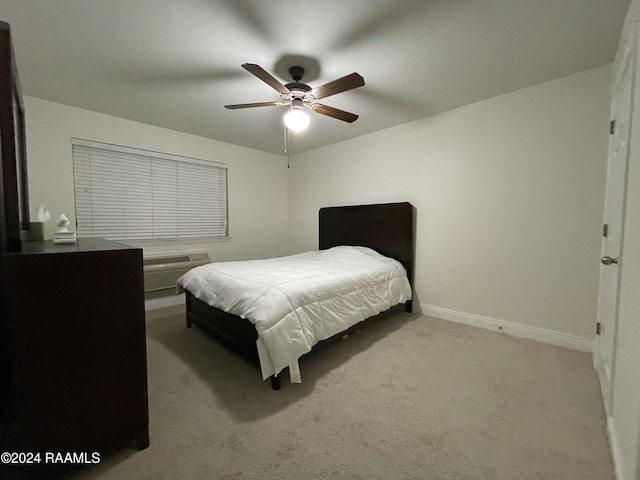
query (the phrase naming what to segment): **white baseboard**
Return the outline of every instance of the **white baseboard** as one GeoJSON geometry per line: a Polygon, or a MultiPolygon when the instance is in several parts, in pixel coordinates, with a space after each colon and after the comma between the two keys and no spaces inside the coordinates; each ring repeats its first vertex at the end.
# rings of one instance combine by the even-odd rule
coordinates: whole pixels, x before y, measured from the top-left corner
{"type": "MultiPolygon", "coordinates": [[[[523,338],[531,339],[544,343],[579,351],[591,353],[593,348],[593,340],[572,336],[548,330],[527,326],[483,316],[459,312],[447,309],[421,304],[413,304],[414,310],[418,307],[418,313],[440,319],[482,328],[523,338]]],[[[185,304],[185,295],[182,294],[145,301],[145,311],[185,304]]]]}
{"type": "Polygon", "coordinates": [[[421,304],[414,304],[414,312],[417,305],[419,312],[424,315],[454,322],[486,329],[519,337],[535,340],[544,343],[579,351],[591,353],[593,348],[593,341],[587,338],[577,337],[549,330],[527,326],[483,316],[459,312],[438,307],[421,304]]]}
{"type": "Polygon", "coordinates": [[[624,470],[624,466],[620,455],[621,455],[618,438],[612,416],[607,416],[607,429],[609,444],[613,462],[615,479],[618,480],[627,480],[626,472],[624,470]]]}
{"type": "Polygon", "coordinates": [[[157,299],[149,300],[145,301],[145,311],[153,310],[177,305],[185,305],[185,297],[184,293],[179,295],[170,296],[157,299]]]}

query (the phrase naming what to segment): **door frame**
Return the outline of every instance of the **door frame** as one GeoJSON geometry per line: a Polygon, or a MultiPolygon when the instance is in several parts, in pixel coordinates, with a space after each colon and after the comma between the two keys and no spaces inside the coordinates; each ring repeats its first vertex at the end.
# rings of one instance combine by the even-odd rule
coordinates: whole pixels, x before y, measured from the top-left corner
{"type": "MultiPolygon", "coordinates": [[[[630,71],[630,92],[627,116],[627,138],[624,153],[624,173],[621,187],[621,217],[619,255],[620,262],[617,266],[617,282],[614,294],[616,303],[615,308],[615,314],[611,323],[605,327],[611,329],[610,374],[608,379],[605,371],[606,361],[603,354],[607,346],[603,344],[606,340],[599,335],[595,336],[593,351],[593,363],[599,377],[601,390],[607,416],[612,416],[616,363],[616,357],[621,279],[622,270],[624,263],[624,230],[626,215],[626,199],[630,153],[630,143],[634,105],[636,74],[636,66],[638,54],[638,45],[637,26],[634,22],[632,34],[627,37],[620,63],[615,66],[611,103],[610,115],[615,121],[614,100],[617,91],[627,69],[630,71]]],[[[613,156],[612,140],[610,135],[607,158],[607,173],[606,188],[609,189],[609,165],[613,156]]],[[[603,219],[603,224],[607,222],[607,206],[608,196],[605,190],[605,205],[603,219]]],[[[607,254],[604,251],[605,242],[604,237],[601,243],[601,255],[607,254]]],[[[602,287],[600,279],[598,293],[599,299],[602,287]]],[[[607,268],[601,264],[600,269],[607,268]]]]}

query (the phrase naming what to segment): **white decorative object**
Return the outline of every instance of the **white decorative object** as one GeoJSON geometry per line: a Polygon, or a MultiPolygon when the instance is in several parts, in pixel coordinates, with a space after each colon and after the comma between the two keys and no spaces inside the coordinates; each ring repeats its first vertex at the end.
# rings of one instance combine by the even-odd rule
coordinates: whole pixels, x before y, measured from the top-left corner
{"type": "Polygon", "coordinates": [[[37,216],[39,221],[44,223],[50,220],[51,220],[51,216],[45,204],[39,204],[38,207],[38,214],[37,216]]]}
{"type": "Polygon", "coordinates": [[[67,232],[67,225],[69,225],[69,220],[66,215],[63,213],[59,215],[61,216],[60,217],[56,223],[57,228],[58,226],[58,231],[55,233],[67,232]]]}
{"type": "Polygon", "coordinates": [[[76,233],[72,231],[68,231],[67,227],[69,223],[69,220],[63,212],[60,217],[56,223],[58,230],[54,234],[54,244],[76,244],[76,233]]]}

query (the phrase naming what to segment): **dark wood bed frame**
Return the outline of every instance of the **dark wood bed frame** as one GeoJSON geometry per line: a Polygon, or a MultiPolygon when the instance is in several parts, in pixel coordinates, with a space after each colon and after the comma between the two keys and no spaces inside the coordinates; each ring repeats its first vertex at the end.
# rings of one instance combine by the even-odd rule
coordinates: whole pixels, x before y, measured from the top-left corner
{"type": "MultiPolygon", "coordinates": [[[[364,246],[371,248],[388,257],[396,259],[406,268],[412,289],[415,258],[415,209],[409,202],[321,208],[319,214],[319,250],[341,245],[364,246]]],[[[250,321],[212,307],[196,298],[186,290],[186,323],[188,328],[195,324],[210,333],[224,344],[253,361],[259,362],[256,344],[258,335],[254,325],[250,321]]],[[[363,328],[365,324],[378,318],[381,314],[363,321],[329,339],[320,342],[314,347],[342,337],[363,328]]],[[[276,391],[281,388],[280,375],[271,377],[272,387],[276,391]]],[[[399,306],[408,312],[412,312],[412,302],[409,301],[399,306]]]]}

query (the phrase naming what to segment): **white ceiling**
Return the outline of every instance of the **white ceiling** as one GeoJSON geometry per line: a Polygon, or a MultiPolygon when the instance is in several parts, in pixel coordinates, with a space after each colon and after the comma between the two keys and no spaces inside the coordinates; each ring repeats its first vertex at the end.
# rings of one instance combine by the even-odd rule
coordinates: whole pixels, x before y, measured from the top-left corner
{"type": "Polygon", "coordinates": [[[302,81],[314,87],[355,71],[365,77],[366,86],[324,99],[323,103],[361,115],[352,125],[313,112],[310,129],[291,136],[291,153],[306,151],[611,62],[615,52],[629,0],[163,0],[0,0],[0,19],[11,25],[23,93],[32,96],[282,155],[283,149],[282,117],[287,107],[267,107],[238,110],[224,110],[224,104],[280,100],[277,92],[240,67],[243,62],[256,63],[287,84],[287,68],[298,62],[309,71],[302,81]]]}

